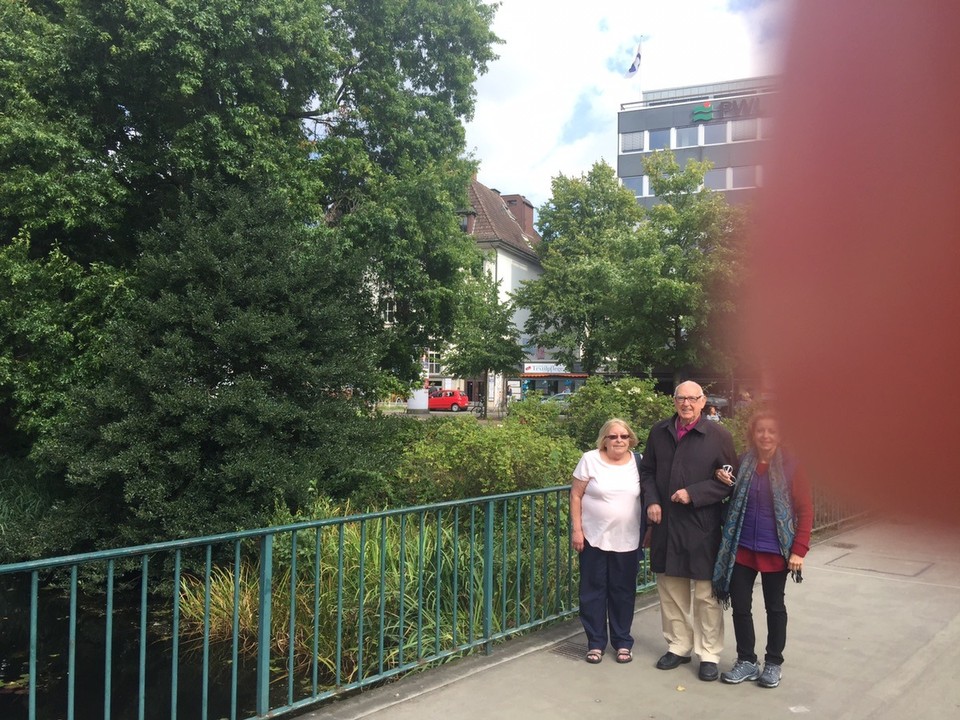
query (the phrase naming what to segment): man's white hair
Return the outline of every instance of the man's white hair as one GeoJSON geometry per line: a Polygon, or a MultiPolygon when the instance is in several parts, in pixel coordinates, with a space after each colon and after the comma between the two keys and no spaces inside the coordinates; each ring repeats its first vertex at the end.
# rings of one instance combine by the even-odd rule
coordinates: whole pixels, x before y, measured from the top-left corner
{"type": "Polygon", "coordinates": [[[690,384],[697,387],[699,396],[704,394],[703,389],[697,382],[690,380],[685,381],[677,385],[672,396],[676,397],[680,387],[686,384],[690,384]]]}

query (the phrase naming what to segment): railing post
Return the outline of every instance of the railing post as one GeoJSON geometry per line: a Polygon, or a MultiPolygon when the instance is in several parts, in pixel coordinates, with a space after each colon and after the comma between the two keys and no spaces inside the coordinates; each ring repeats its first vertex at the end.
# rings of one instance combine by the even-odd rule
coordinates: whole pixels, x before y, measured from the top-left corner
{"type": "Polygon", "coordinates": [[[273,534],[265,534],[261,540],[259,590],[258,647],[257,648],[256,679],[257,686],[256,705],[258,716],[266,716],[270,709],[270,700],[269,695],[270,681],[271,617],[272,587],[272,556],[273,534]]]}
{"type": "Polygon", "coordinates": [[[31,572],[30,599],[29,657],[28,666],[29,677],[28,698],[28,720],[36,720],[37,671],[38,615],[39,578],[38,572],[35,570],[31,572]]]}
{"type": "Polygon", "coordinates": [[[483,634],[486,641],[484,645],[484,651],[488,656],[492,651],[492,640],[493,587],[494,527],[494,504],[493,500],[488,500],[485,505],[483,552],[484,561],[483,572],[483,634]]]}

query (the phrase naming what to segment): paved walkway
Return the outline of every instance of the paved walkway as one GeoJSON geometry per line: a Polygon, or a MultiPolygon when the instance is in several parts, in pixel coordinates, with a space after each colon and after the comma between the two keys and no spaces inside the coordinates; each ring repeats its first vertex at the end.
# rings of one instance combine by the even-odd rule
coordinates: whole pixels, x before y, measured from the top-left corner
{"type": "MultiPolygon", "coordinates": [[[[653,665],[664,649],[655,594],[640,598],[633,626],[635,662],[618,666],[609,654],[595,667],[582,661],[586,641],[576,620],[497,646],[492,655],[466,658],[329,705],[305,717],[311,720],[384,720],[553,718],[559,720],[631,718],[706,720],[801,717],[839,719],[878,718],[882,720],[960,718],[960,529],[938,531],[926,524],[883,521],[840,533],[816,544],[808,556],[801,586],[788,581],[787,600],[790,622],[782,685],[774,690],[761,689],[751,682],[736,686],[698,681],[696,661],[672,671],[657,671],[653,665]]],[[[728,610],[726,646],[720,667],[727,670],[735,657],[735,644],[728,610]]],[[[763,608],[758,582],[754,608],[763,608]]],[[[761,647],[766,633],[758,626],[758,643],[761,647]]]]}

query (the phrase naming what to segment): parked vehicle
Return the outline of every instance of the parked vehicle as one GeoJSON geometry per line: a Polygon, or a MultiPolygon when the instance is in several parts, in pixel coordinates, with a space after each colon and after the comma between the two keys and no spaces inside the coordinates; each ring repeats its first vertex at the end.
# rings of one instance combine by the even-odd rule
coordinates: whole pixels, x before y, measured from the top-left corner
{"type": "Polygon", "coordinates": [[[463,391],[459,390],[442,390],[437,394],[428,398],[428,409],[445,411],[458,412],[469,405],[469,399],[463,391]]]}
{"type": "Polygon", "coordinates": [[[729,401],[726,397],[711,395],[707,395],[706,402],[707,405],[712,405],[722,412],[729,407],[729,401]]]}
{"type": "Polygon", "coordinates": [[[558,393],[542,398],[541,402],[554,402],[559,403],[562,405],[566,405],[569,401],[573,394],[573,392],[569,390],[565,390],[558,393]]]}

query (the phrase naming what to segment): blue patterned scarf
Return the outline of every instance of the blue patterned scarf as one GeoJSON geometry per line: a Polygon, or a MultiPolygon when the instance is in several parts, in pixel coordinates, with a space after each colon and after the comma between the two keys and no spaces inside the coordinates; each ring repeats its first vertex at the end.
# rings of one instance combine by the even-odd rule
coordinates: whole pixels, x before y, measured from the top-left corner
{"type": "MultiPolygon", "coordinates": [[[[736,559],[739,540],[751,483],[758,463],[755,453],[751,449],[743,456],[738,472],[738,479],[727,508],[726,518],[722,530],[721,544],[713,574],[713,594],[724,606],[728,607],[730,581],[736,559]]],[[[776,528],[781,554],[785,559],[789,559],[796,530],[796,519],[792,504],[791,485],[796,464],[784,458],[782,450],[778,448],[771,461],[768,470],[773,498],[776,528]]]]}

